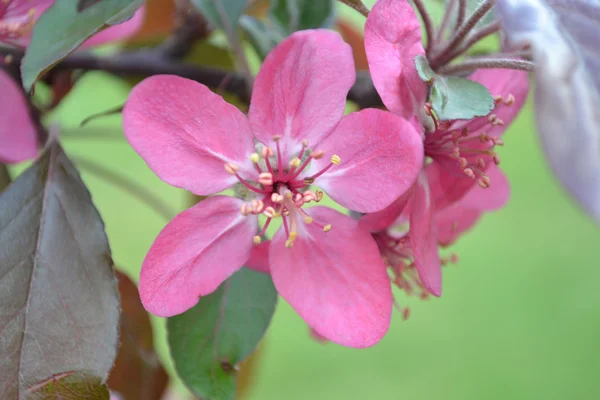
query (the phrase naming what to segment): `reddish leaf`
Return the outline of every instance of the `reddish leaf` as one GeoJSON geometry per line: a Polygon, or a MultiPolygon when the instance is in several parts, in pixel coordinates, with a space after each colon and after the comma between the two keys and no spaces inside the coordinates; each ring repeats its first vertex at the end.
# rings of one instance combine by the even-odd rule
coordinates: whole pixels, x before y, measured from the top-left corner
{"type": "Polygon", "coordinates": [[[100,379],[99,379],[81,372],[77,373],[64,373],[51,378],[29,389],[29,393],[23,398],[27,400],[109,400],[110,395],[107,387],[101,383],[100,379]]]}
{"type": "Polygon", "coordinates": [[[118,286],[121,298],[122,310],[120,325],[121,343],[115,364],[111,372],[107,383],[110,389],[120,394],[123,400],[160,400],[165,391],[169,378],[161,364],[153,348],[153,334],[149,317],[140,301],[137,287],[126,275],[117,272],[118,280],[118,286]]]}

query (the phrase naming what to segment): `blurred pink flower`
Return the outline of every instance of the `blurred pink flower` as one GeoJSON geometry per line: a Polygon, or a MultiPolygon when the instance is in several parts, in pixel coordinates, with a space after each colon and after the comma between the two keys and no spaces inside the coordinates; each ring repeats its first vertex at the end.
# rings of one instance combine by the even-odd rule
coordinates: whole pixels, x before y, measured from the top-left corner
{"type": "MultiPolygon", "coordinates": [[[[10,76],[0,69],[0,91],[3,97],[4,105],[0,110],[0,163],[16,163],[34,158],[37,154],[38,140],[35,126],[30,117],[28,104],[23,92],[10,76]]],[[[41,14],[51,5],[54,0],[0,0],[0,42],[4,42],[19,46],[26,46],[29,42],[33,26],[41,14]]],[[[126,22],[105,29],[84,42],[83,47],[99,45],[125,38],[135,33],[142,23],[144,11],[142,7],[126,22]]]]}
{"type": "Polygon", "coordinates": [[[343,116],[347,93],[356,79],[351,49],[335,32],[324,30],[296,32],[278,45],[266,59],[255,81],[248,119],[237,109],[199,83],[173,76],[156,76],[147,79],[134,88],[124,108],[124,128],[127,139],[158,176],[168,183],[200,195],[211,195],[233,186],[238,197],[214,195],[178,215],[157,237],[142,266],[140,288],[142,302],[149,311],[162,317],[182,313],[196,304],[199,297],[211,293],[227,278],[246,263],[260,270],[269,270],[278,291],[316,332],[334,342],[351,347],[365,347],[377,343],[389,328],[392,300],[389,278],[374,241],[353,219],[327,207],[306,208],[305,204],[321,201],[324,192],[309,190],[310,185],[316,183],[342,206],[362,212],[375,212],[387,206],[411,186],[423,162],[422,139],[406,120],[385,111],[369,109],[343,116]],[[280,216],[283,225],[268,244],[257,245],[269,224],[280,216]],[[260,230],[257,216],[262,214],[268,219],[260,230]]]}
{"type": "MultiPolygon", "coordinates": [[[[419,78],[414,61],[415,57],[425,53],[421,43],[420,25],[417,16],[407,0],[378,0],[369,15],[365,27],[365,47],[374,84],[384,103],[392,112],[414,121],[425,106],[425,113],[433,119],[435,130],[427,133],[421,128],[424,145],[425,160],[432,163],[423,169],[411,190],[399,198],[387,209],[361,217],[360,225],[373,232],[381,232],[392,226],[402,214],[410,227],[404,245],[410,247],[410,256],[425,290],[436,296],[441,295],[441,274],[438,242],[454,241],[460,229],[448,231],[442,221],[453,221],[455,227],[470,227],[477,218],[473,210],[461,207],[462,200],[477,186],[488,188],[494,183],[489,171],[501,177],[495,166],[500,161],[494,146],[503,144],[501,135],[520,111],[527,97],[528,85],[527,73],[522,71],[490,69],[476,71],[468,78],[486,86],[494,96],[495,108],[489,115],[469,120],[437,121],[426,104],[427,85],[419,78]]],[[[492,200],[492,193],[498,195],[497,201],[508,198],[508,186],[500,183],[489,196],[477,197],[483,204],[492,200]]]]}
{"type": "Polygon", "coordinates": [[[2,94],[3,104],[0,108],[0,163],[10,164],[33,158],[37,155],[37,130],[31,118],[27,101],[21,88],[12,78],[12,77],[0,68],[0,93],[2,94]]]}
{"type": "MultiPolygon", "coordinates": [[[[54,0],[0,0],[0,42],[6,42],[14,45],[26,47],[29,42],[32,30],[38,18],[53,4],[54,0]]],[[[101,31],[83,43],[82,47],[95,46],[117,41],[128,37],[135,33],[141,26],[144,16],[144,6],[136,12],[132,18],[120,24],[109,27],[101,31]]]]}

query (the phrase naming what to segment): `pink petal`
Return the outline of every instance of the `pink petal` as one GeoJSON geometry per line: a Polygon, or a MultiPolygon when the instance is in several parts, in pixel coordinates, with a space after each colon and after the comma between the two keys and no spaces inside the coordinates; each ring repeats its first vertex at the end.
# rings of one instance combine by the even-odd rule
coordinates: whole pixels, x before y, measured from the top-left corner
{"type": "Polygon", "coordinates": [[[410,224],[410,230],[409,235],[413,252],[415,264],[421,280],[425,288],[432,294],[436,296],[441,296],[441,266],[438,252],[436,231],[433,219],[433,202],[430,195],[430,191],[426,175],[422,173],[416,183],[411,203],[410,224]]]}
{"type": "Polygon", "coordinates": [[[280,43],[266,58],[255,81],[249,113],[249,117],[256,137],[265,144],[270,144],[276,135],[282,136],[281,145],[286,156],[299,149],[301,141],[306,139],[312,147],[327,136],[343,116],[347,94],[355,80],[355,71],[351,47],[342,40],[338,33],[328,30],[319,29],[296,32],[280,43]]]}
{"type": "Polygon", "coordinates": [[[413,191],[412,187],[396,200],[389,206],[383,210],[374,213],[370,213],[365,215],[359,219],[359,225],[364,229],[370,232],[377,232],[382,231],[392,226],[404,211],[406,207],[409,204],[413,191]]]}
{"type": "Polygon", "coordinates": [[[198,195],[206,195],[216,193],[229,187],[238,181],[236,177],[227,173],[224,167],[227,162],[235,163],[240,169],[239,174],[246,179],[253,178],[257,175],[249,158],[254,151],[254,142],[247,119],[238,109],[210,91],[207,87],[194,81],[170,75],[159,75],[145,79],[132,90],[123,110],[123,125],[125,134],[132,147],[142,156],[149,166],[161,179],[174,186],[184,188],[198,195]]]}
{"type": "Polygon", "coordinates": [[[359,228],[355,220],[327,207],[314,207],[309,210],[315,222],[311,224],[304,225],[292,248],[285,248],[286,235],[283,229],[279,230],[272,240],[270,259],[271,273],[276,288],[281,295],[315,331],[325,338],[341,345],[360,348],[374,345],[384,336],[389,327],[393,302],[390,281],[376,244],[367,232],[359,228]],[[331,232],[325,232],[314,223],[332,223],[331,232]]]}
{"type": "Polygon", "coordinates": [[[444,161],[448,160],[454,163],[455,161],[445,157],[441,157],[425,167],[425,172],[429,186],[433,203],[436,210],[440,210],[458,201],[476,186],[478,187],[477,183],[475,179],[471,179],[462,173],[456,172],[459,167],[452,165],[447,165],[444,161]]]}
{"type": "MultiPolygon", "coordinates": [[[[384,209],[411,187],[423,165],[423,142],[419,134],[408,121],[391,113],[374,109],[366,109],[348,115],[343,118],[335,129],[319,146],[328,155],[337,154],[341,159],[341,163],[332,167],[324,174],[316,179],[315,184],[323,188],[336,202],[349,209],[361,212],[375,212],[384,209]]],[[[330,164],[330,158],[325,157],[312,163],[311,171],[315,172],[324,168],[330,164]]]]}
{"type": "Polygon", "coordinates": [[[0,109],[0,163],[16,163],[37,157],[38,147],[37,129],[30,117],[28,105],[20,86],[7,73],[0,69],[0,91],[3,103],[0,109]]]}
{"type": "Polygon", "coordinates": [[[419,77],[416,69],[414,60],[416,56],[425,54],[421,41],[421,30],[419,21],[409,2],[405,0],[378,0],[371,10],[365,25],[365,47],[368,61],[374,85],[387,108],[391,111],[407,119],[414,115],[417,108],[422,107],[425,102],[427,91],[427,85],[419,77]]]}
{"type": "Polygon", "coordinates": [[[206,199],[175,217],[161,232],[150,249],[142,265],[139,289],[142,302],[145,308],[154,315],[168,317],[184,312],[195,305],[200,297],[212,293],[226,279],[239,269],[248,260],[253,245],[252,238],[256,233],[257,225],[257,217],[243,217],[240,212],[241,200],[226,196],[214,196],[206,199]]]}
{"type": "Polygon", "coordinates": [[[257,272],[270,273],[269,264],[269,255],[270,241],[264,241],[259,244],[254,246],[251,251],[249,258],[244,265],[244,266],[257,272]]]}
{"type": "Polygon", "coordinates": [[[130,19],[119,24],[110,26],[104,29],[90,38],[81,45],[82,48],[97,46],[125,39],[129,38],[137,32],[141,27],[143,23],[145,14],[145,7],[140,7],[130,19]]]}

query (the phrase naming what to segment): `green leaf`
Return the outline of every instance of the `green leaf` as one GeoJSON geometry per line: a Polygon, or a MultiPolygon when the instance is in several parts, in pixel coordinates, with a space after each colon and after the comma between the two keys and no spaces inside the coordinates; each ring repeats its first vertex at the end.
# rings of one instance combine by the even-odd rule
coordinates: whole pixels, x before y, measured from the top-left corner
{"type": "Polygon", "coordinates": [[[99,378],[88,375],[84,373],[72,373],[68,372],[48,379],[38,385],[23,397],[26,400],[46,400],[69,399],[94,400],[109,400],[110,396],[108,388],[103,384],[99,378]]]}
{"type": "Polygon", "coordinates": [[[431,84],[435,78],[436,74],[431,68],[425,56],[419,54],[415,59],[416,68],[420,78],[424,81],[431,84]]]}
{"type": "Polygon", "coordinates": [[[431,90],[429,96],[429,100],[436,115],[439,120],[469,119],[480,116],[484,116],[490,113],[494,107],[494,100],[488,89],[484,86],[478,83],[465,78],[450,76],[448,77],[436,74],[430,67],[426,57],[420,55],[415,58],[415,65],[420,78],[431,86],[431,90]]]}
{"type": "Polygon", "coordinates": [[[318,1],[310,0],[272,0],[269,12],[269,17],[272,23],[286,36],[294,32],[299,30],[319,28],[327,28],[332,25],[335,17],[335,9],[334,0],[322,0],[318,1]]]}
{"type": "Polygon", "coordinates": [[[78,13],[79,2],[72,0],[56,0],[53,4],[40,18],[34,27],[32,37],[21,66],[24,87],[27,91],[31,89],[40,76],[82,44],[85,40],[106,26],[120,23],[130,18],[137,9],[143,4],[143,0],[103,0],[90,5],[78,13]]]}
{"type": "Polygon", "coordinates": [[[277,294],[269,275],[242,268],[226,281],[211,295],[201,298],[195,307],[182,314],[168,319],[167,324],[169,345],[177,372],[186,385],[199,397],[212,400],[234,400],[236,388],[236,366],[251,354],[267,329],[276,306],[277,294]]]}
{"type": "Polygon", "coordinates": [[[83,371],[91,378],[104,381],[115,359],[118,344],[119,300],[109,247],[103,223],[80,176],[58,143],[52,143],[38,160],[15,180],[0,196],[0,361],[0,391],[3,400],[20,400],[53,377],[83,371]]]}
{"type": "Polygon", "coordinates": [[[228,32],[235,31],[239,19],[243,13],[248,3],[248,0],[192,0],[192,3],[199,12],[214,26],[228,32]]]}
{"type": "Polygon", "coordinates": [[[267,55],[284,37],[280,34],[270,29],[261,21],[253,17],[244,15],[240,19],[239,23],[246,34],[247,38],[260,58],[264,60],[267,55]]]}
{"type": "Polygon", "coordinates": [[[484,116],[490,113],[494,106],[494,101],[492,96],[486,87],[478,83],[465,78],[455,77],[443,77],[438,75],[435,79],[433,85],[430,98],[432,106],[437,116],[441,120],[468,119],[480,116],[484,116]]]}

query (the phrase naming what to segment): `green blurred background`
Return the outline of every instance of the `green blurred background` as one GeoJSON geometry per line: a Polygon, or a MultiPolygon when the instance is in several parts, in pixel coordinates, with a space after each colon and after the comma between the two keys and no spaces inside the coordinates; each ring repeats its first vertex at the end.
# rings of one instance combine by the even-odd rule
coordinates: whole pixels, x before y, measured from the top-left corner
{"type": "MultiPolygon", "coordinates": [[[[600,232],[590,219],[577,208],[552,177],[542,155],[534,126],[531,101],[505,136],[506,147],[501,152],[503,169],[511,181],[512,195],[508,206],[500,212],[488,215],[451,250],[459,255],[460,263],[445,268],[443,297],[422,302],[399,295],[400,303],[411,307],[411,316],[407,322],[396,312],[389,334],[375,347],[363,350],[348,349],[332,344],[319,344],[309,337],[307,326],[282,300],[263,344],[255,381],[249,397],[254,400],[295,399],[531,399],[598,398],[600,391],[600,292],[596,289],[600,276],[600,264],[595,253],[600,243],[600,232]]],[[[81,172],[104,219],[116,264],[136,280],[143,257],[157,234],[167,221],[126,192],[83,168],[81,172]]],[[[88,129],[79,131],[67,130],[64,139],[67,152],[74,158],[91,160],[146,187],[178,211],[189,205],[189,195],[160,182],[127,144],[121,135],[119,117],[107,117],[91,123],[88,129]]],[[[100,73],[88,73],[51,118],[65,127],[76,127],[85,117],[123,104],[130,87],[118,78],[100,73]]],[[[161,357],[168,363],[163,320],[154,319],[161,357]]],[[[351,11],[343,11],[360,24],[360,17],[351,11]]]]}

